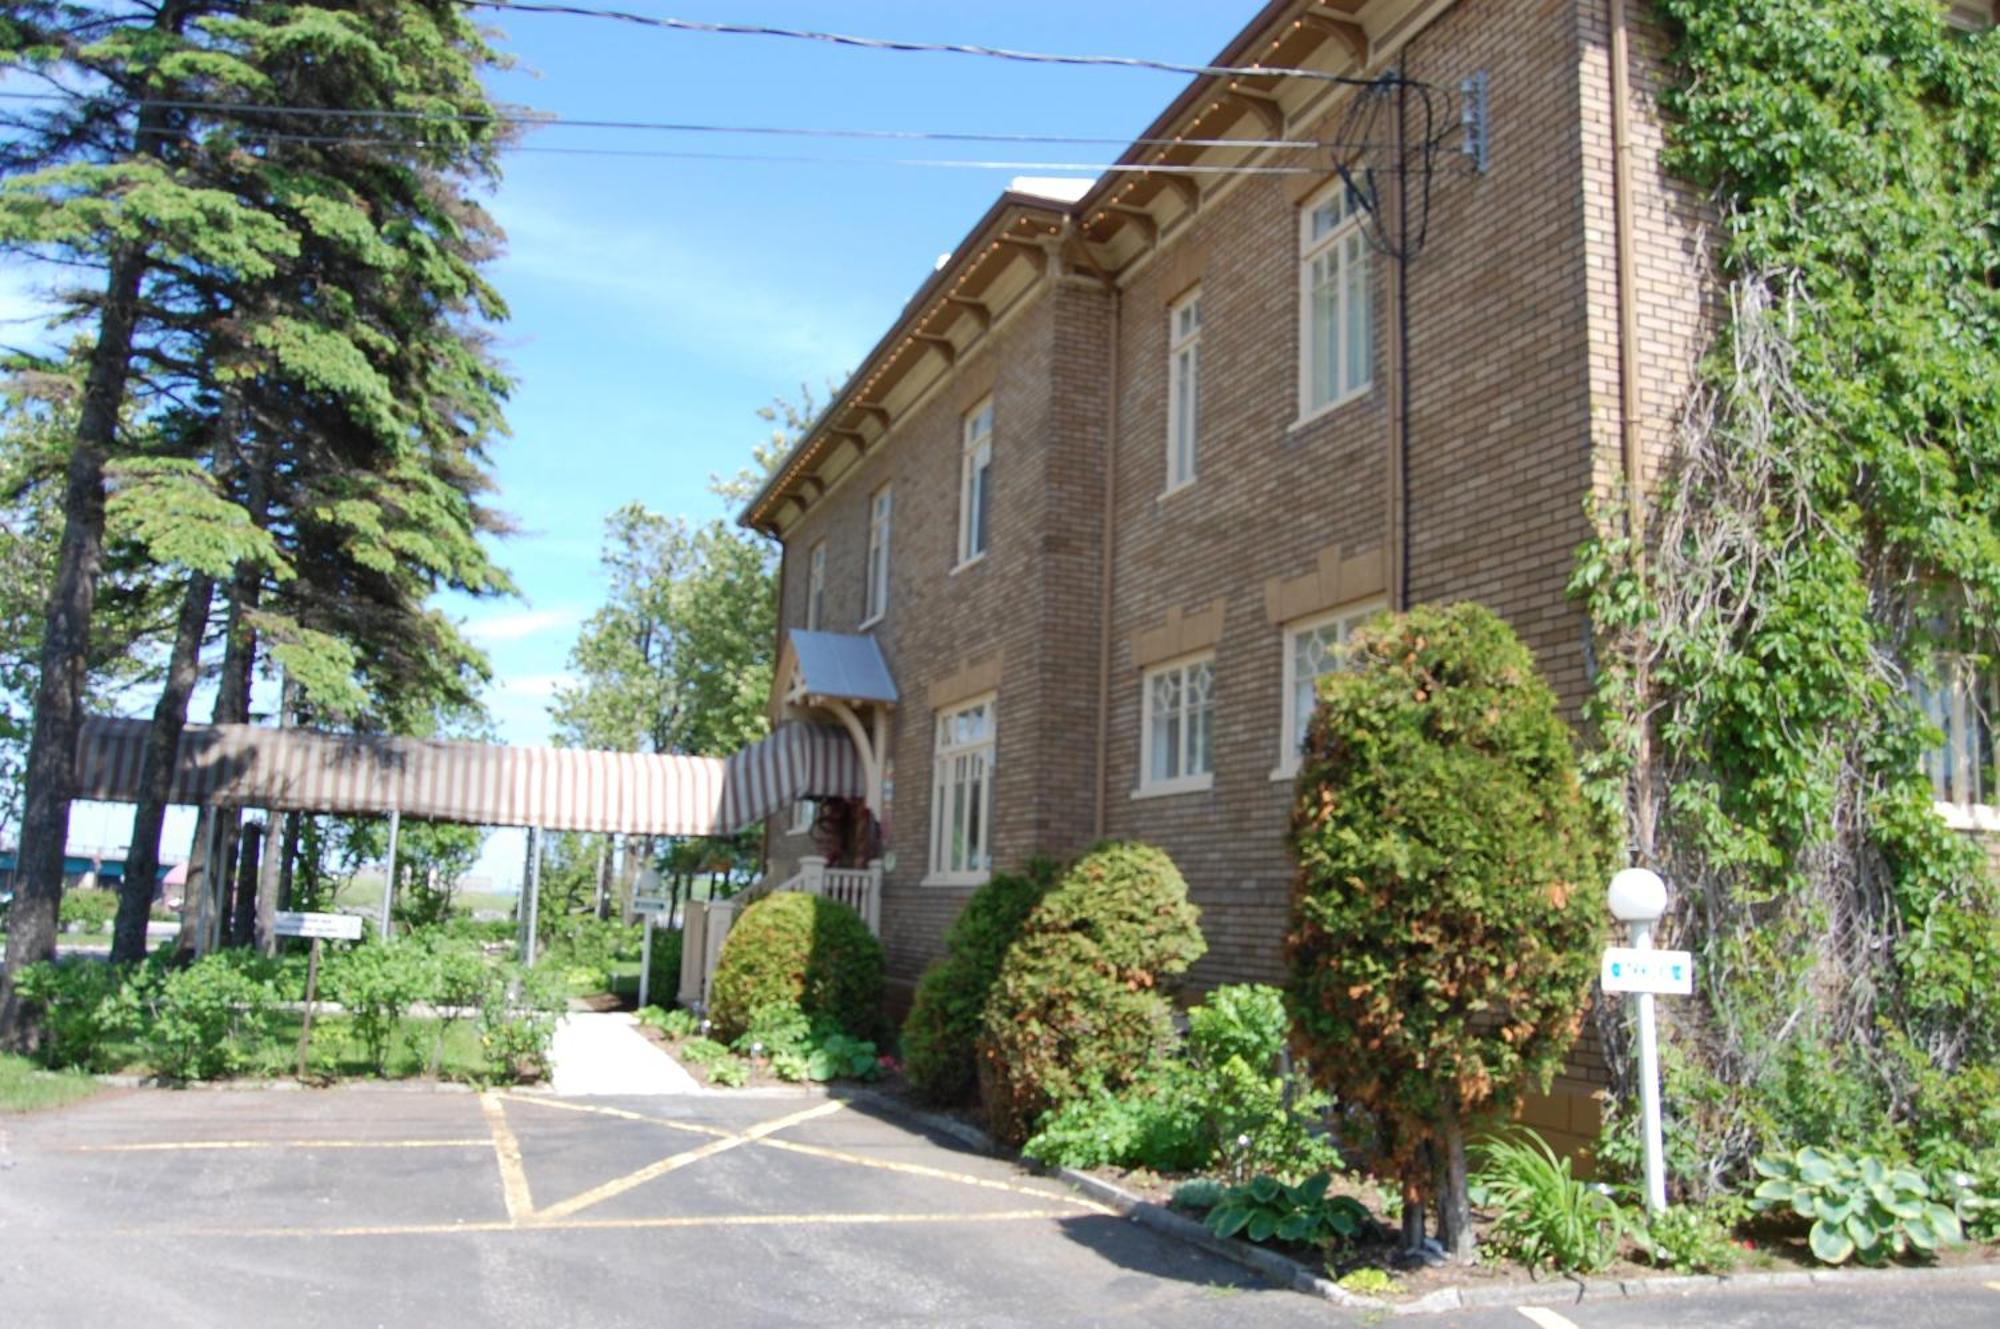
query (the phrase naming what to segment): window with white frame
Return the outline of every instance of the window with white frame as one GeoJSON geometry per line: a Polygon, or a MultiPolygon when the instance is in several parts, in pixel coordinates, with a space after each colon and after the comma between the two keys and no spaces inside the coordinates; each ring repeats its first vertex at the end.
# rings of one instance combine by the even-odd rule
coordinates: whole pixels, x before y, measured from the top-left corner
{"type": "Polygon", "coordinates": [[[806,614],[806,630],[818,630],[824,621],[825,609],[827,558],[826,545],[822,542],[813,546],[809,554],[806,614]]]}
{"type": "Polygon", "coordinates": [[[960,529],[957,561],[963,566],[984,555],[988,548],[990,497],[990,476],[994,411],[992,402],[988,398],[964,418],[961,478],[960,529]]]}
{"type": "Polygon", "coordinates": [[[937,716],[930,865],[930,880],[946,883],[971,883],[984,880],[990,869],[992,789],[995,745],[995,701],[989,697],[940,712],[937,716]]]}
{"type": "Polygon", "coordinates": [[[1279,764],[1273,775],[1288,778],[1296,773],[1300,753],[1317,699],[1317,682],[1341,667],[1340,649],[1360,624],[1382,607],[1377,604],[1301,619],[1284,627],[1284,692],[1282,742],[1279,764]]]}
{"type": "Polygon", "coordinates": [[[1207,789],[1213,786],[1214,656],[1207,654],[1148,670],[1144,677],[1140,794],[1162,794],[1207,789]]]}
{"type": "Polygon", "coordinates": [[[1199,375],[1201,328],[1201,297],[1198,289],[1184,296],[1169,308],[1168,438],[1167,442],[1166,491],[1170,492],[1194,482],[1200,407],[1199,375]]]}
{"type": "Polygon", "coordinates": [[[1368,242],[1362,228],[1363,212],[1352,191],[1344,182],[1338,182],[1306,205],[1300,216],[1300,417],[1306,418],[1366,388],[1372,373],[1372,316],[1368,242]]]}
{"type": "Polygon", "coordinates": [[[809,832],[815,823],[817,811],[816,802],[808,799],[800,801],[793,806],[793,817],[788,832],[793,835],[801,835],[809,832]]]}
{"type": "Polygon", "coordinates": [[[886,610],[889,582],[889,551],[892,498],[890,486],[885,485],[873,493],[870,502],[867,564],[866,608],[865,621],[871,623],[880,618],[886,610]]]}
{"type": "Polygon", "coordinates": [[[1935,679],[1917,679],[1914,690],[1925,715],[1941,734],[1941,742],[1925,753],[1923,762],[1941,812],[1954,821],[1989,820],[2000,816],[1993,810],[1996,799],[1994,787],[1996,758],[1995,736],[1991,719],[1996,699],[1995,677],[1964,657],[1948,656],[1940,664],[1935,679]]]}

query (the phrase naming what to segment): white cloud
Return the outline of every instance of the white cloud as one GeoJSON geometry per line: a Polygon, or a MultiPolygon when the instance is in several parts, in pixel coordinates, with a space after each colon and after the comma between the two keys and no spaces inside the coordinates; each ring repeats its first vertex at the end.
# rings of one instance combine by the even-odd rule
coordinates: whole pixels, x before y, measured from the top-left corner
{"type": "Polygon", "coordinates": [[[552,697],[558,688],[572,684],[576,681],[573,675],[564,673],[514,675],[503,679],[497,684],[497,690],[503,695],[514,698],[543,699],[552,697]]]}
{"type": "Polygon", "coordinates": [[[582,621],[582,611],[572,607],[538,610],[526,610],[495,615],[470,621],[465,626],[465,635],[474,641],[485,643],[516,642],[572,628],[582,621]]]}
{"type": "Polygon", "coordinates": [[[815,309],[794,285],[774,280],[764,268],[688,248],[663,229],[620,227],[537,204],[508,199],[499,210],[508,235],[508,252],[501,265],[504,273],[567,287],[600,307],[630,311],[620,329],[688,351],[716,354],[767,370],[775,358],[790,362],[811,373],[856,362],[864,349],[855,321],[829,309],[815,309]]]}

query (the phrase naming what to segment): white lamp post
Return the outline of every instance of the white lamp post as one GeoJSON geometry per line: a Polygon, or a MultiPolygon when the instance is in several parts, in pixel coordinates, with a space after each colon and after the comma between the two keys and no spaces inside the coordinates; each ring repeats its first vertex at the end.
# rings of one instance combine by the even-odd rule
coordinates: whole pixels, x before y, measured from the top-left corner
{"type": "MultiPolygon", "coordinates": [[[[1646,1200],[1649,1211],[1660,1212],[1666,1208],[1664,1176],[1663,1147],[1654,994],[1648,990],[1634,993],[1638,1027],[1645,1163],[1646,1200]]],[[[1641,868],[1630,868],[1617,872],[1610,881],[1608,900],[1611,914],[1629,927],[1631,949],[1643,951],[1653,950],[1653,926],[1665,911],[1667,899],[1666,883],[1654,872],[1641,868]]]]}

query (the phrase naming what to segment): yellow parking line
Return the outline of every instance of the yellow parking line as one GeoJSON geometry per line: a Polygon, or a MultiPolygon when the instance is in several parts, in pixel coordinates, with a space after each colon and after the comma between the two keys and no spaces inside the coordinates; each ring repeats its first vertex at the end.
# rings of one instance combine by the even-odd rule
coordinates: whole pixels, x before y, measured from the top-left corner
{"type": "Polygon", "coordinates": [[[907,1225],[1061,1220],[1076,1217],[1072,1212],[1054,1209],[1026,1209],[994,1212],[775,1214],[574,1219],[520,1223],[498,1220],[452,1223],[401,1224],[331,1227],[289,1227],[130,1229],[96,1228],[63,1235],[78,1238],[140,1239],[167,1236],[177,1238],[318,1238],[459,1235],[498,1233],[529,1234],[568,1231],[722,1228],[797,1225],[907,1225]]]}
{"type": "Polygon", "coordinates": [[[1520,1315],[1543,1329],[1579,1329],[1575,1323],[1561,1314],[1543,1307],[1533,1306],[1523,1306],[1515,1308],[1520,1315]]]}
{"type": "Polygon", "coordinates": [[[354,1140],[328,1139],[176,1141],[63,1146],[61,1152],[86,1154],[233,1150],[390,1149],[446,1148],[486,1147],[492,1143],[489,1137],[456,1139],[354,1140]]]}
{"type": "Polygon", "coordinates": [[[538,1220],[563,1218],[623,1193],[692,1163],[752,1143],[783,1129],[842,1109],[845,1105],[837,1100],[829,1100],[803,1110],[753,1126],[746,1131],[670,1156],[553,1205],[534,1217],[538,1220]]]}
{"type": "Polygon", "coordinates": [[[563,1218],[623,1193],[687,1165],[749,1143],[747,1139],[737,1137],[713,1142],[659,1160],[646,1167],[607,1182],[549,1207],[534,1218],[538,1221],[563,1218]]]}
{"type": "Polygon", "coordinates": [[[638,1122],[719,1138],[733,1138],[737,1132],[709,1125],[653,1116],[601,1105],[589,1105],[533,1095],[503,1093],[499,1095],[507,1101],[638,1122]]]}
{"type": "Polygon", "coordinates": [[[995,1180],[923,1165],[877,1158],[787,1140],[763,1139],[758,1142],[760,1146],[856,1165],[946,1181],[964,1185],[1030,1196],[1040,1199],[1075,1205],[1099,1214],[1110,1215],[1116,1211],[1081,1197],[1055,1194],[1019,1184],[995,1180]]]}
{"type": "Polygon", "coordinates": [[[506,1118],[504,1106],[496,1093],[486,1092],[480,1095],[481,1108],[488,1126],[502,1185],[503,1196],[509,1221],[518,1221],[530,1217],[534,1212],[529,1184],[525,1171],[519,1144],[506,1118]]]}

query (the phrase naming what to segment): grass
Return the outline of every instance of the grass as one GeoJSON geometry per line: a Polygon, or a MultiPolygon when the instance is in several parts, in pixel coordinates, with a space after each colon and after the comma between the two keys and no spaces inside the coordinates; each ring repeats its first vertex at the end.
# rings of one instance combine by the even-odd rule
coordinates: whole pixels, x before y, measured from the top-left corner
{"type": "Polygon", "coordinates": [[[77,1072],[53,1072],[40,1069],[24,1058],[11,1054],[0,1054],[0,1115],[24,1113],[62,1107],[89,1097],[101,1091],[103,1085],[91,1077],[77,1072]]]}
{"type": "MultiPolygon", "coordinates": [[[[401,1022],[388,1050],[383,1068],[379,1074],[348,1016],[319,1014],[314,1020],[307,1066],[308,1079],[321,1080],[349,1078],[414,1079],[426,1076],[440,1021],[427,1018],[406,1018],[401,1022]]],[[[297,1013],[280,1013],[272,1016],[261,1035],[236,1040],[240,1064],[237,1076],[253,1078],[289,1078],[297,1072],[297,1047],[303,1016],[297,1013]]],[[[485,1079],[489,1067],[473,1020],[452,1020],[445,1029],[438,1074],[441,1080],[474,1081],[485,1079]]],[[[106,1046],[100,1065],[110,1065],[127,1074],[150,1074],[152,1069],[141,1060],[136,1044],[106,1046]]]]}

